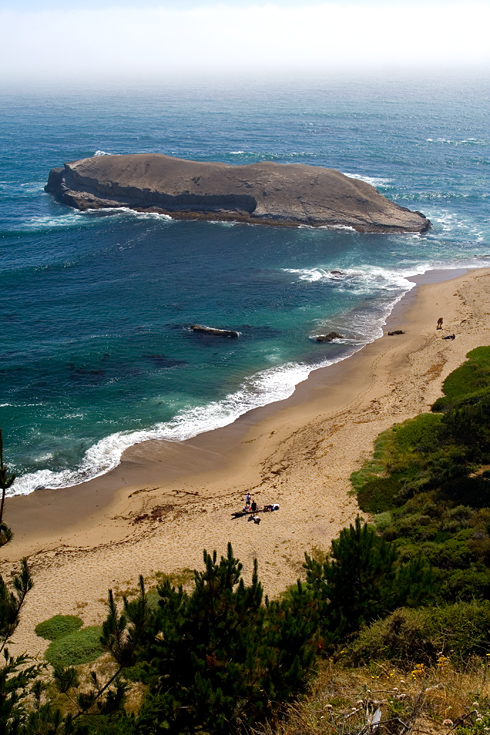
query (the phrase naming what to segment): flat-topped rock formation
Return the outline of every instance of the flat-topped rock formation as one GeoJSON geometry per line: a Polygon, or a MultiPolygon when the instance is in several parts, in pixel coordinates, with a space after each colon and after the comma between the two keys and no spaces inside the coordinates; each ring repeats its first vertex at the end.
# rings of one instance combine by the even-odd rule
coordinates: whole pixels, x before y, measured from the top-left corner
{"type": "Polygon", "coordinates": [[[368,183],[348,177],[335,170],[301,164],[281,164],[273,162],[263,162],[242,166],[221,163],[190,161],[159,154],[101,155],[68,163],[62,168],[52,169],[45,190],[53,194],[61,201],[82,210],[121,207],[167,214],[177,218],[228,220],[278,225],[299,226],[351,227],[360,232],[425,232],[431,223],[424,215],[399,206],[387,199],[368,183]]]}

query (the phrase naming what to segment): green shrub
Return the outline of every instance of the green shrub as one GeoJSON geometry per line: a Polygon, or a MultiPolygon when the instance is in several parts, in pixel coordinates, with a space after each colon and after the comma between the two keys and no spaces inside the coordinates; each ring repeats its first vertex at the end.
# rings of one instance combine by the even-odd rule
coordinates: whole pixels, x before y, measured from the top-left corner
{"type": "Polygon", "coordinates": [[[391,525],[393,521],[392,513],[389,511],[388,511],[377,514],[374,519],[374,523],[378,532],[381,533],[391,525]]]}
{"type": "Polygon", "coordinates": [[[443,384],[443,390],[445,397],[436,401],[432,410],[445,410],[456,402],[473,394],[480,392],[484,392],[490,388],[490,346],[483,346],[470,351],[467,355],[467,361],[449,375],[445,380],[443,384]]]}
{"type": "Polygon", "coordinates": [[[379,435],[375,441],[374,450],[372,457],[366,461],[361,469],[352,473],[350,480],[355,492],[358,492],[363,485],[374,477],[382,476],[385,471],[394,429],[392,428],[379,435]]]}
{"type": "Polygon", "coordinates": [[[34,628],[37,635],[51,641],[53,641],[72,633],[78,630],[83,625],[83,621],[79,617],[71,615],[57,615],[49,619],[40,623],[34,628]]]}
{"type": "Polygon", "coordinates": [[[380,477],[371,479],[360,488],[357,495],[359,507],[364,511],[370,513],[382,513],[392,508],[394,504],[394,499],[398,494],[402,487],[399,481],[391,477],[380,477]]]}
{"type": "Polygon", "coordinates": [[[364,628],[349,649],[349,654],[356,665],[376,660],[387,660],[403,666],[419,663],[434,664],[441,653],[450,657],[455,665],[463,666],[471,655],[483,656],[490,651],[490,601],[482,601],[460,602],[449,606],[413,609],[403,608],[397,610],[388,617],[364,628]]]}
{"type": "Polygon", "coordinates": [[[402,457],[402,461],[407,462],[403,455],[423,451],[431,451],[437,449],[437,428],[441,421],[441,417],[430,413],[423,413],[413,419],[410,419],[403,423],[395,427],[394,446],[398,458],[402,457]]]}
{"type": "Polygon", "coordinates": [[[59,666],[68,667],[91,662],[100,657],[103,651],[100,641],[102,630],[101,626],[91,626],[68,634],[54,640],[50,644],[45,655],[46,660],[53,666],[59,666]]]}

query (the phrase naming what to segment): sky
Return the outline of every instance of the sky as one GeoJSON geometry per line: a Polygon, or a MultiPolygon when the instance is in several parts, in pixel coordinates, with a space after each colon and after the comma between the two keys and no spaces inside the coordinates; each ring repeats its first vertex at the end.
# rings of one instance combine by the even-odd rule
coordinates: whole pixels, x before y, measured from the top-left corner
{"type": "Polygon", "coordinates": [[[270,2],[242,0],[140,0],[138,7],[135,0],[89,0],[72,5],[65,0],[0,0],[0,82],[36,81],[147,80],[218,74],[248,77],[307,72],[326,73],[375,70],[392,71],[463,69],[490,71],[490,44],[487,37],[490,24],[490,0],[459,2],[452,0],[347,0],[335,3],[310,0],[278,0],[270,2]]]}

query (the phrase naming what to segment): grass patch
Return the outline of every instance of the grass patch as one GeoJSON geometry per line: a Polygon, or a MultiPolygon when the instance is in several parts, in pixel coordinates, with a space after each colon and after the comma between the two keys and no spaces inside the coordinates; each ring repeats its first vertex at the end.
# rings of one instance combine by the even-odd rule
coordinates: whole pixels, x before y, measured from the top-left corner
{"type": "Polygon", "coordinates": [[[467,361],[448,376],[443,383],[443,391],[445,396],[437,400],[433,407],[432,411],[444,411],[451,407],[456,403],[461,400],[480,393],[485,393],[490,391],[490,346],[483,346],[470,351],[467,355],[467,361]]]}
{"type": "Polygon", "coordinates": [[[441,658],[439,664],[432,668],[420,666],[413,670],[395,667],[389,663],[373,663],[369,666],[352,668],[341,663],[325,662],[321,664],[319,674],[305,694],[296,701],[282,708],[280,717],[275,723],[259,725],[252,730],[255,735],[330,735],[368,733],[376,729],[381,733],[456,733],[463,735],[486,735],[489,703],[489,690],[486,674],[486,663],[477,658],[468,660],[464,671],[458,670],[445,658],[441,658]],[[477,713],[468,718],[468,713],[475,711],[474,699],[478,697],[478,709],[484,719],[469,730],[454,729],[450,723],[457,725],[460,719],[469,724],[474,723],[477,713]],[[380,708],[381,720],[378,728],[372,727],[370,718],[376,707],[380,708]]]}
{"type": "Polygon", "coordinates": [[[358,492],[364,485],[375,477],[381,477],[386,470],[387,458],[389,455],[389,447],[392,441],[392,435],[395,428],[392,428],[380,434],[375,441],[374,450],[372,457],[366,461],[361,469],[352,473],[350,480],[355,492],[358,492]]]}
{"type": "Polygon", "coordinates": [[[100,641],[102,630],[101,626],[91,626],[73,632],[51,641],[44,658],[53,666],[76,666],[94,661],[102,655],[103,651],[100,641]]]}
{"type": "Polygon", "coordinates": [[[35,627],[35,631],[38,636],[51,641],[56,640],[79,630],[82,626],[83,622],[79,617],[71,615],[57,615],[49,619],[40,623],[35,627]]]}

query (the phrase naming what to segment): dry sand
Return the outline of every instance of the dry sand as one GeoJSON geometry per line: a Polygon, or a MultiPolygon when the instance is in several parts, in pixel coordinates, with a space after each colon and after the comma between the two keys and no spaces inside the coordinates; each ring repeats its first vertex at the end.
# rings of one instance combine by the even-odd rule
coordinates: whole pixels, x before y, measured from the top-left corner
{"type": "Polygon", "coordinates": [[[281,592],[301,575],[304,550],[328,549],[331,541],[359,513],[348,478],[370,456],[376,436],[391,425],[426,411],[440,394],[443,379],[462,362],[470,349],[490,342],[490,270],[476,270],[446,281],[420,285],[405,298],[391,316],[384,336],[341,364],[314,372],[288,400],[251,412],[232,425],[183,443],[147,442],[127,451],[120,466],[107,475],[74,488],[37,491],[29,496],[9,499],[5,516],[16,536],[2,551],[1,570],[5,578],[19,567],[19,559],[28,556],[35,583],[25,607],[12,652],[42,653],[47,643],[34,634],[34,625],[56,614],[79,614],[87,626],[103,619],[108,588],[123,590],[134,587],[140,573],[153,582],[157,571],[168,573],[201,566],[203,548],[225,553],[228,540],[244,566],[245,577],[249,580],[254,558],[258,559],[259,575],[269,596],[281,592]],[[263,515],[260,526],[230,515],[242,507],[248,490],[259,503],[279,502],[280,511],[263,515]],[[387,330],[402,329],[405,334],[387,337],[387,330]],[[443,330],[435,330],[438,316],[444,317],[443,330]],[[457,339],[442,339],[453,332],[457,339]]]}

